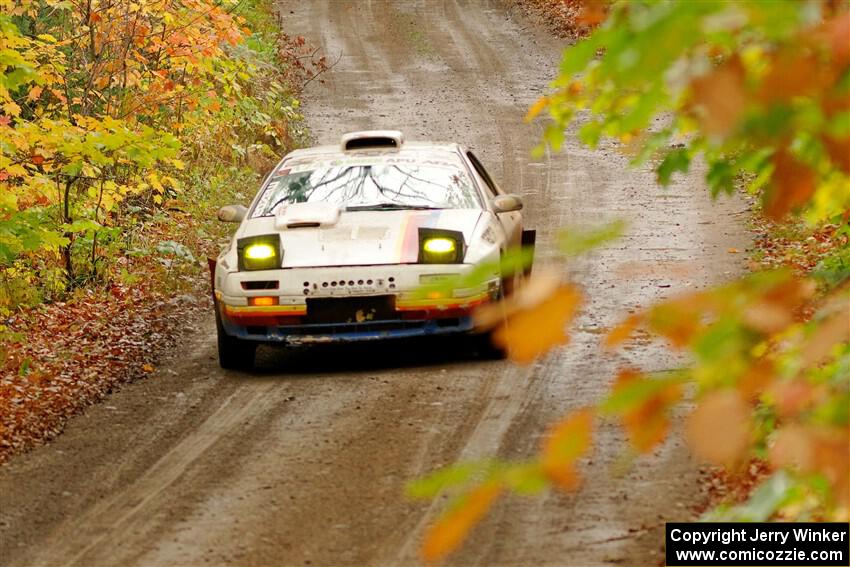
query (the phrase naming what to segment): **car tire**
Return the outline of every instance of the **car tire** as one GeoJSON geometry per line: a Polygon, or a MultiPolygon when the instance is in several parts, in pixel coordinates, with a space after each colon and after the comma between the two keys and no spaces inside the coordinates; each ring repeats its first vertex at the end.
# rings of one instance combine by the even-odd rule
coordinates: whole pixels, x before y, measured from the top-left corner
{"type": "Polygon", "coordinates": [[[484,360],[502,360],[507,357],[507,353],[505,349],[494,344],[492,338],[492,331],[481,333],[473,336],[474,348],[478,357],[484,360]]]}
{"type": "Polygon", "coordinates": [[[249,370],[253,369],[257,343],[253,341],[249,341],[228,335],[224,330],[221,321],[219,313],[216,311],[216,322],[218,355],[219,363],[221,368],[229,370],[249,370]]]}

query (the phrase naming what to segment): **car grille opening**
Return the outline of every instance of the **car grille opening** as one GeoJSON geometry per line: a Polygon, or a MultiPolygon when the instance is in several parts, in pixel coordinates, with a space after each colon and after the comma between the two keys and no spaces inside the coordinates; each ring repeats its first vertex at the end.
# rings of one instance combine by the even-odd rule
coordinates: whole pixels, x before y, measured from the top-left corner
{"type": "Polygon", "coordinates": [[[266,281],[242,281],[241,286],[243,290],[262,290],[279,289],[279,281],[272,281],[268,280],[266,281]]]}

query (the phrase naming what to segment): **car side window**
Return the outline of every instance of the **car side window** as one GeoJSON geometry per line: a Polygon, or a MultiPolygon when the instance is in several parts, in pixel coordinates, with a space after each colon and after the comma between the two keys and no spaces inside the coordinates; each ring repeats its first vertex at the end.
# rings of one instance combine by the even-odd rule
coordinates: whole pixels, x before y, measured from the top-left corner
{"type": "Polygon", "coordinates": [[[467,151],[467,156],[477,173],[484,181],[490,198],[498,196],[501,192],[481,163],[475,155],[471,151],[467,151]]]}

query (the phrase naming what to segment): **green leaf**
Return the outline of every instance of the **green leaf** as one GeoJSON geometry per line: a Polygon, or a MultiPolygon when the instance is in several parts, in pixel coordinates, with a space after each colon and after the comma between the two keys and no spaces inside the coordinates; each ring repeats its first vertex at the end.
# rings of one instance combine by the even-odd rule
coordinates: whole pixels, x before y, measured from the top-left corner
{"type": "Polygon", "coordinates": [[[73,177],[80,174],[84,165],[82,161],[74,161],[64,166],[61,171],[66,175],[73,177]]]}
{"type": "Polygon", "coordinates": [[[621,133],[628,133],[645,128],[664,100],[662,85],[656,82],[648,92],[641,93],[639,100],[624,117],[620,121],[619,127],[621,133]]]}
{"type": "Polygon", "coordinates": [[[560,66],[560,71],[561,75],[569,79],[575,74],[584,70],[587,65],[594,57],[600,44],[604,38],[605,32],[601,31],[597,31],[587,39],[580,41],[574,45],[564,50],[563,57],[560,66]]]}
{"type": "Polygon", "coordinates": [[[687,148],[681,148],[669,152],[656,170],[657,176],[657,181],[660,185],[665,186],[669,185],[673,174],[677,172],[687,173],[689,167],[691,158],[687,148]]]}
{"type": "Polygon", "coordinates": [[[560,151],[565,137],[564,131],[558,124],[551,124],[544,130],[544,139],[555,152],[560,151]]]}
{"type": "Polygon", "coordinates": [[[595,120],[586,123],[579,129],[578,136],[581,142],[590,147],[595,148],[600,140],[604,124],[595,120]]]}
{"type": "Polygon", "coordinates": [[[494,470],[495,466],[494,461],[486,460],[485,461],[465,462],[450,465],[421,478],[408,483],[405,490],[408,497],[412,499],[431,499],[435,497],[447,488],[460,486],[486,475],[494,470]]]}
{"type": "Polygon", "coordinates": [[[538,463],[533,463],[521,463],[510,466],[502,472],[501,477],[505,484],[515,492],[521,495],[535,495],[546,489],[551,484],[538,463]]]}
{"type": "Polygon", "coordinates": [[[607,414],[620,414],[638,405],[658,392],[667,388],[673,384],[682,383],[687,375],[682,371],[675,371],[670,373],[666,373],[665,377],[650,377],[644,380],[635,380],[624,385],[613,392],[600,405],[600,412],[607,414]]]}
{"type": "Polygon", "coordinates": [[[730,162],[725,160],[713,162],[710,166],[706,177],[711,193],[712,197],[717,197],[721,192],[732,195],[735,190],[735,184],[734,182],[735,172],[730,162]]]}
{"type": "Polygon", "coordinates": [[[415,298],[427,298],[431,293],[449,294],[456,289],[473,288],[482,284],[492,278],[494,274],[499,274],[503,277],[507,277],[524,270],[532,263],[534,255],[534,249],[530,247],[508,249],[503,255],[500,260],[477,263],[466,275],[453,276],[432,284],[426,284],[417,288],[413,294],[415,298]]]}
{"type": "Polygon", "coordinates": [[[91,231],[96,232],[103,228],[102,225],[92,220],[78,220],[68,224],[63,225],[62,229],[67,232],[75,233],[91,231]]]}
{"type": "Polygon", "coordinates": [[[588,230],[574,229],[567,228],[560,231],[558,238],[559,246],[562,252],[570,257],[584,253],[621,237],[626,227],[625,221],[618,219],[600,227],[588,230]]]}

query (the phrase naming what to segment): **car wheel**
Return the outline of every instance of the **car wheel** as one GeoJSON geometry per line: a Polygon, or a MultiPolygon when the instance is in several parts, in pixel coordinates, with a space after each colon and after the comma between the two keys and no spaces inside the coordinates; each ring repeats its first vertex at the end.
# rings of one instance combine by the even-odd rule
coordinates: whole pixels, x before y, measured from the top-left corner
{"type": "Polygon", "coordinates": [[[507,354],[506,350],[494,344],[492,340],[492,331],[488,331],[480,334],[473,335],[473,342],[476,355],[480,358],[486,360],[501,360],[506,358],[507,354]]]}
{"type": "Polygon", "coordinates": [[[522,272],[518,272],[502,279],[502,297],[504,298],[509,297],[515,293],[525,282],[526,278],[526,274],[522,272]]]}
{"type": "Polygon", "coordinates": [[[253,369],[257,343],[253,341],[249,341],[228,335],[224,330],[221,322],[220,315],[216,312],[217,343],[219,363],[221,368],[231,370],[248,370],[253,369]]]}

